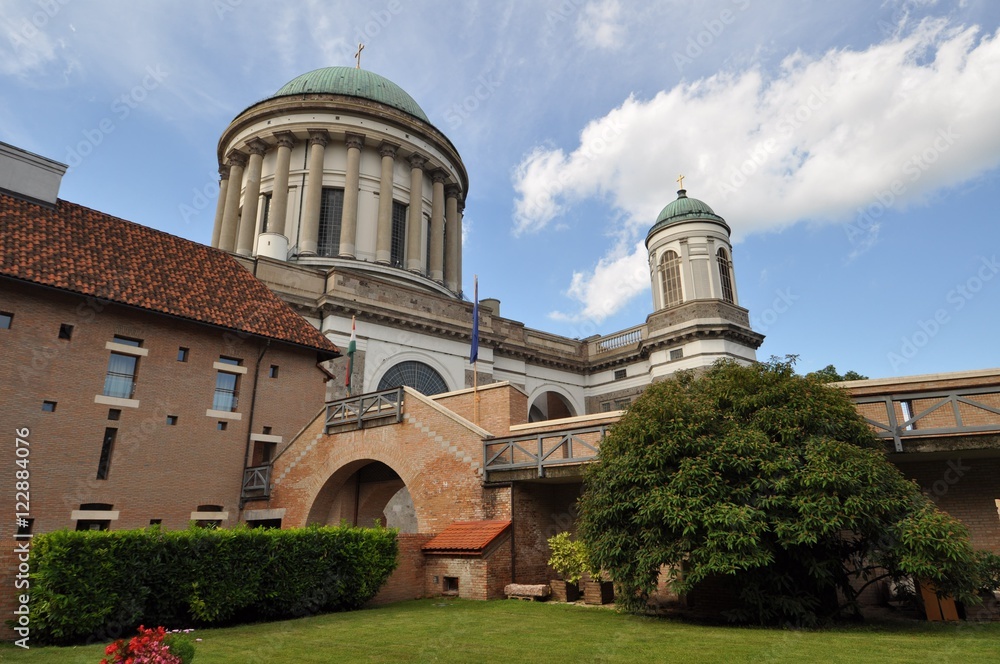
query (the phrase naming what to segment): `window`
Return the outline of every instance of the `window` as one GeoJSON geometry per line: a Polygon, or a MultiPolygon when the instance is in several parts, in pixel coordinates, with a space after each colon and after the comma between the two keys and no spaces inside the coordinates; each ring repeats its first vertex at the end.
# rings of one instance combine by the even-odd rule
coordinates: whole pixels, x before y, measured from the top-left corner
{"type": "Polygon", "coordinates": [[[459,591],[459,579],[456,577],[451,577],[445,576],[443,579],[443,593],[447,595],[458,595],[459,591]]]}
{"type": "Polygon", "coordinates": [[[279,369],[278,365],[270,365],[269,372],[269,377],[272,378],[277,378],[278,376],[279,369]]]}
{"type": "Polygon", "coordinates": [[[614,381],[623,380],[627,377],[627,370],[623,368],[624,369],[618,369],[614,371],[614,381]]]}
{"type": "Polygon", "coordinates": [[[42,412],[55,412],[57,403],[54,401],[43,401],[42,406],[42,412]]]}
{"type": "MultiPolygon", "coordinates": [[[[907,399],[900,402],[901,409],[904,422],[913,418],[914,414],[912,400],[907,399]]],[[[912,430],[916,429],[916,421],[906,425],[904,430],[912,430]]]]}
{"type": "Polygon", "coordinates": [[[671,307],[682,303],[682,291],[680,271],[681,260],[676,252],[669,250],[663,255],[660,266],[661,282],[665,307],[671,307]]]}
{"type": "Polygon", "coordinates": [[[34,519],[32,518],[26,518],[22,520],[19,518],[15,538],[22,537],[32,534],[33,523],[34,519]]]}
{"type": "Polygon", "coordinates": [[[395,267],[403,267],[403,263],[405,255],[405,243],[406,221],[408,206],[399,202],[393,201],[392,210],[390,264],[395,267]]]}
{"type": "Polygon", "coordinates": [[[213,410],[231,412],[236,411],[238,400],[238,390],[239,374],[231,373],[224,371],[218,370],[212,408],[213,410]]]}
{"type": "MultiPolygon", "coordinates": [[[[111,521],[111,514],[108,514],[106,519],[97,518],[77,519],[76,531],[100,531],[109,530],[111,521]]],[[[111,512],[113,508],[113,504],[95,503],[80,504],[80,511],[85,512],[111,512]]],[[[104,516],[102,515],[88,515],[91,516],[104,516]]]]}
{"type": "Polygon", "coordinates": [[[344,193],[343,189],[323,188],[320,209],[319,230],[317,256],[334,257],[339,255],[339,251],[344,193]]]}
{"type": "Polygon", "coordinates": [[[127,399],[131,399],[134,393],[135,385],[135,378],[138,360],[136,356],[122,354],[111,351],[103,392],[104,396],[127,399]]]}
{"type": "Polygon", "coordinates": [[[262,433],[265,435],[271,435],[272,429],[272,427],[268,426],[264,426],[262,429],[262,433]]]}
{"type": "Polygon", "coordinates": [[[195,526],[203,528],[217,528],[222,525],[222,521],[225,515],[222,506],[216,505],[198,505],[196,512],[191,515],[195,522],[195,526]],[[213,515],[218,512],[218,518],[207,518],[211,515],[213,515]]]}
{"type": "Polygon", "coordinates": [[[12,325],[13,314],[8,312],[0,312],[0,329],[10,329],[12,325]]]}
{"type": "Polygon", "coordinates": [[[624,410],[628,408],[630,404],[630,399],[625,398],[623,399],[616,399],[614,402],[614,406],[616,410],[624,410]]]}
{"type": "Polygon", "coordinates": [[[177,357],[177,362],[188,362],[189,349],[185,347],[179,347],[177,357]]]}
{"type": "Polygon", "coordinates": [[[64,340],[71,340],[73,330],[75,326],[68,324],[61,324],[59,329],[58,338],[64,340]]]}
{"type": "Polygon", "coordinates": [[[157,519],[150,519],[149,524],[151,526],[158,526],[162,524],[162,519],[161,519],[155,518],[157,519]]]}
{"type": "Polygon", "coordinates": [[[121,413],[121,409],[109,409],[108,416],[108,420],[116,421],[120,419],[121,413]]]}
{"type": "Polygon", "coordinates": [[[613,404],[609,401],[610,402],[605,402],[601,403],[601,411],[604,412],[610,412],[612,409],[613,404]]]}
{"type": "Polygon", "coordinates": [[[166,424],[169,426],[176,426],[178,421],[178,416],[174,415],[167,415],[166,420],[166,424]]]}
{"type": "Polygon", "coordinates": [[[261,202],[261,233],[269,232],[268,231],[269,212],[272,199],[272,193],[269,192],[263,195],[263,199],[261,202]]]}
{"type": "Polygon", "coordinates": [[[126,337],[115,335],[113,338],[113,342],[118,344],[136,347],[141,347],[141,340],[133,338],[126,337]]]}
{"type": "Polygon", "coordinates": [[[683,349],[672,349],[669,354],[670,361],[678,360],[683,358],[683,349]]]}
{"type": "Polygon", "coordinates": [[[101,480],[106,480],[109,474],[113,449],[117,434],[117,428],[106,428],[101,450],[98,470],[96,479],[101,480]]]}
{"type": "Polygon", "coordinates": [[[225,431],[227,428],[227,422],[223,421],[218,421],[217,424],[217,430],[221,431],[225,431]]]}
{"type": "Polygon", "coordinates": [[[438,372],[426,364],[416,361],[405,361],[392,366],[380,380],[378,390],[385,390],[404,385],[413,388],[426,395],[433,395],[449,391],[447,384],[438,372]]]}
{"type": "Polygon", "coordinates": [[[722,297],[726,302],[734,303],[732,264],[724,248],[720,248],[717,253],[717,259],[721,281],[722,297]]]}

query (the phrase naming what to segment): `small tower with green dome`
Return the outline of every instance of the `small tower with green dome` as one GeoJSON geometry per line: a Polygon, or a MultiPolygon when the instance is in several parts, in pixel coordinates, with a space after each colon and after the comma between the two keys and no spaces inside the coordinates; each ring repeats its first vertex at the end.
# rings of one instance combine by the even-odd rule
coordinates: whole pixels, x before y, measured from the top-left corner
{"type": "Polygon", "coordinates": [[[688,197],[686,189],[679,189],[676,199],[664,207],[649,230],[646,240],[649,261],[654,310],[647,321],[650,341],[666,349],[656,362],[657,351],[651,351],[651,369],[655,378],[678,370],[702,367],[722,358],[750,361],[756,360],[755,352],[764,336],[751,330],[748,311],[739,305],[732,255],[731,230],[727,222],[702,200],[688,197]]]}

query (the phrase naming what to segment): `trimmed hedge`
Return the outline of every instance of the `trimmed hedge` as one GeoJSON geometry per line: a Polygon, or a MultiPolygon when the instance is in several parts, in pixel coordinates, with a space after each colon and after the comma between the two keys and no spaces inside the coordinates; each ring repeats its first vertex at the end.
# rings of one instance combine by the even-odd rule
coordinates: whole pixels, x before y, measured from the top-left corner
{"type": "Polygon", "coordinates": [[[93,640],[107,641],[132,632],[138,624],[178,627],[225,624],[304,616],[312,613],[356,609],[375,595],[396,567],[398,547],[394,530],[337,526],[290,530],[240,529],[213,530],[197,528],[181,531],[144,530],[83,532],[59,531],[37,536],[32,545],[31,604],[32,636],[42,642],[64,644],[93,640]]]}

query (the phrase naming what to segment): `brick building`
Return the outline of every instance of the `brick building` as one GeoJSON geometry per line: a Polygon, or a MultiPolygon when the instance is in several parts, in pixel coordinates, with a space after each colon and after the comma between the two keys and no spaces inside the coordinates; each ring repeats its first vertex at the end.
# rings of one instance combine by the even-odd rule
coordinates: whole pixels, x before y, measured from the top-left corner
{"type": "Polygon", "coordinates": [[[3,191],[0,197],[0,430],[4,430],[8,481],[0,482],[0,498],[9,511],[25,512],[25,521],[15,525],[13,513],[1,520],[3,601],[11,598],[15,526],[22,536],[60,529],[138,528],[158,523],[167,528],[184,528],[192,521],[223,525],[272,519],[272,515],[247,512],[240,498],[245,467],[273,456],[323,406],[327,375],[320,363],[337,356],[339,350],[226,253],[57,199],[60,165],[3,145],[3,191]]]}

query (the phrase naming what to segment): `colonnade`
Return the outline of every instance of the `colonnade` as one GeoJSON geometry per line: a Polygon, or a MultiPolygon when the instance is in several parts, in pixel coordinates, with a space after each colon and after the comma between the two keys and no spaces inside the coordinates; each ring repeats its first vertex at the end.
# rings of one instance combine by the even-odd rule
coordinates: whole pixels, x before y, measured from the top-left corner
{"type": "MultiPolygon", "coordinates": [[[[264,155],[271,150],[276,150],[274,177],[268,216],[267,232],[286,236],[291,152],[298,138],[290,131],[276,131],[270,135],[271,143],[259,137],[247,141],[242,149],[232,149],[220,171],[220,190],[211,245],[226,251],[248,256],[252,254],[257,231],[258,205],[264,155]]],[[[457,294],[461,289],[461,249],[463,200],[461,186],[449,181],[448,173],[440,168],[428,168],[429,158],[414,151],[406,156],[410,171],[406,242],[402,267],[409,271],[425,275],[457,294]],[[426,258],[422,253],[423,205],[422,193],[426,176],[432,183],[429,247],[426,258]]],[[[325,155],[332,138],[325,128],[309,128],[307,139],[307,161],[304,197],[297,244],[299,257],[315,256],[318,249],[325,155]]],[[[338,257],[356,259],[357,249],[361,154],[367,140],[364,135],[347,132],[344,137],[347,153],[347,160],[338,257]]],[[[383,139],[377,147],[381,162],[376,230],[375,263],[390,264],[392,247],[392,208],[394,188],[394,170],[401,146],[383,139]]]]}

